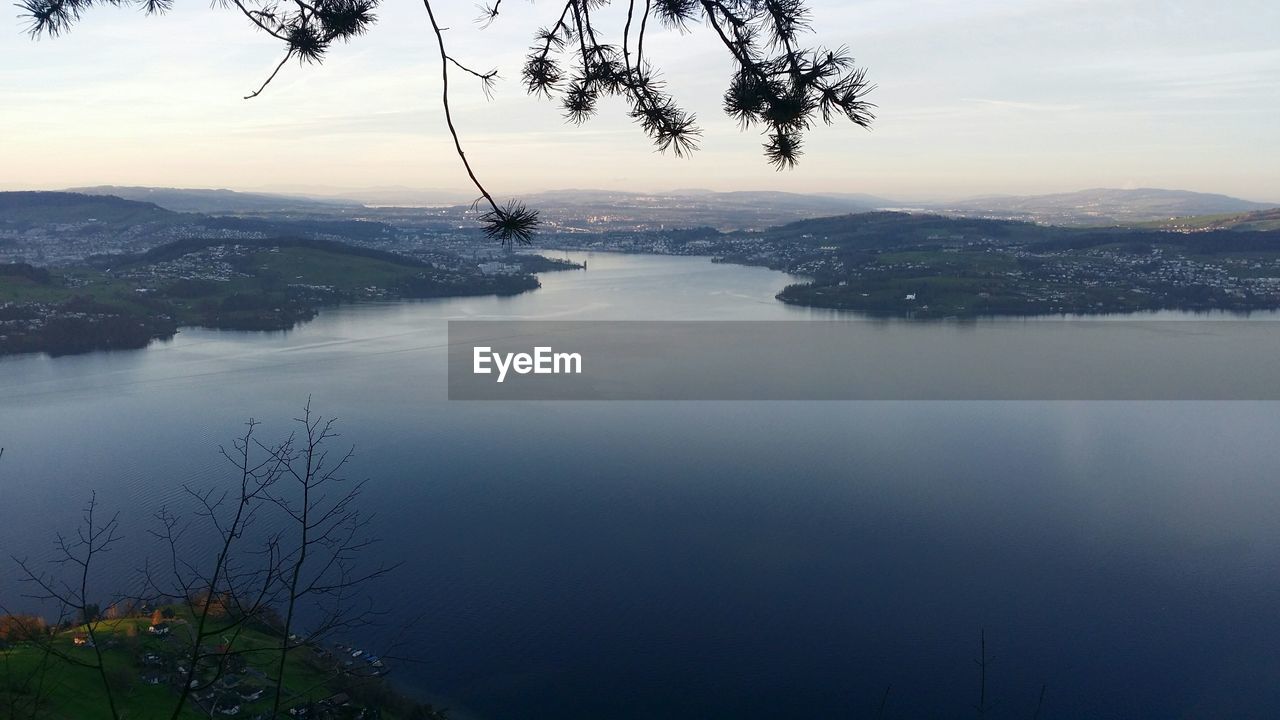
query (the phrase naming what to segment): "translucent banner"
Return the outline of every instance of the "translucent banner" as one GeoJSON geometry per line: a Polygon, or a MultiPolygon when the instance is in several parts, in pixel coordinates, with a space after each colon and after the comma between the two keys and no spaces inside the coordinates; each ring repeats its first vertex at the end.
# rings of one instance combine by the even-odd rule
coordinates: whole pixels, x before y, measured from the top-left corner
{"type": "Polygon", "coordinates": [[[1166,321],[1017,319],[967,322],[929,322],[858,320],[735,322],[559,321],[449,321],[448,397],[457,400],[1280,400],[1280,321],[1166,321]]]}

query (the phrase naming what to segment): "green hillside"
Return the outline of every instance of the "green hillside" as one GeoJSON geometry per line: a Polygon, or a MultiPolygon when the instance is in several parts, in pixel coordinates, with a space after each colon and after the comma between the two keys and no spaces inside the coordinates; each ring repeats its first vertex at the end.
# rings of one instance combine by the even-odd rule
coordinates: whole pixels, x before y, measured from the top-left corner
{"type": "Polygon", "coordinates": [[[25,265],[0,266],[0,354],[25,352],[74,353],[100,349],[143,347],[155,338],[172,336],[181,326],[250,330],[283,330],[314,317],[321,307],[352,301],[515,294],[540,287],[533,274],[488,275],[443,269],[399,255],[322,240],[281,238],[249,241],[184,240],[126,259],[112,258],[112,267],[86,267],[46,270],[25,265]]]}
{"type": "Polygon", "coordinates": [[[1231,230],[1244,231],[1267,231],[1280,230],[1280,207],[1253,212],[1207,215],[1177,218],[1170,220],[1143,224],[1142,226],[1166,230],[1183,231],[1231,230]]]}
{"type": "MultiPolygon", "coordinates": [[[[60,720],[105,720],[111,717],[103,677],[104,673],[119,716],[131,720],[166,720],[171,717],[186,679],[191,655],[191,624],[182,609],[169,608],[162,635],[150,631],[152,619],[142,616],[96,622],[91,637],[86,626],[69,627],[27,641],[0,640],[0,716],[60,720]],[[97,669],[99,654],[104,672],[97,669]]],[[[381,676],[387,671],[383,663],[349,662],[350,652],[313,643],[295,643],[286,657],[281,708],[310,707],[309,718],[332,720],[363,718],[442,717],[425,706],[420,706],[398,695],[381,676]]],[[[266,626],[241,624],[222,646],[203,647],[204,659],[195,675],[197,687],[189,694],[178,717],[192,720],[214,716],[269,717],[274,698],[274,678],[280,657],[280,636],[266,626]]]]}

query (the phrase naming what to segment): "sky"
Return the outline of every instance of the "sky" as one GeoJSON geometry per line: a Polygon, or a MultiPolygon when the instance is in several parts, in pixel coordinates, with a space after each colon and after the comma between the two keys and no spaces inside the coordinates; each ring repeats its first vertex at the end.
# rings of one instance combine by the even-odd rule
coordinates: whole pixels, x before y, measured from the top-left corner
{"type": "MultiPolygon", "coordinates": [[[[809,132],[799,168],[778,173],[762,158],[759,133],[741,131],[719,108],[733,65],[709,29],[700,26],[685,34],[654,28],[645,45],[678,101],[698,115],[704,134],[701,151],[686,160],[658,154],[616,101],[604,103],[599,116],[582,127],[566,124],[556,103],[525,96],[519,81],[520,62],[536,28],[559,16],[555,2],[506,2],[496,24],[481,30],[474,0],[435,0],[452,54],[477,67],[500,70],[496,98],[486,101],[477,83],[455,75],[453,102],[468,156],[489,188],[499,197],[567,187],[652,191],[680,188],[866,193],[908,200],[952,199],[989,194],[1036,194],[1099,187],[1164,187],[1220,193],[1280,203],[1280,4],[1272,0],[868,0],[811,2],[816,44],[849,46],[874,83],[878,118],[870,131],[845,123],[809,132]]],[[[16,15],[0,24],[0,189],[50,189],[99,183],[341,194],[352,189],[397,187],[467,192],[466,179],[443,125],[438,57],[421,3],[384,0],[370,34],[333,48],[322,66],[289,64],[261,97],[244,100],[278,62],[282,49],[237,12],[180,0],[169,14],[151,18],[132,8],[94,7],[66,36],[30,40],[16,15]]],[[[619,39],[622,24],[617,7],[595,14],[619,39]]]]}

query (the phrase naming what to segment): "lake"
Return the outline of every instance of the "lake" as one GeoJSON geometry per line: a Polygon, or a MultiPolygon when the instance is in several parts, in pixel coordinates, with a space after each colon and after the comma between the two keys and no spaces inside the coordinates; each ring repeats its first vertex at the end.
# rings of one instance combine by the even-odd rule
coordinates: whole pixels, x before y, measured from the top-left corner
{"type": "MultiPolygon", "coordinates": [[[[234,439],[247,417],[262,419],[267,437],[281,436],[309,396],[318,412],[339,417],[344,441],[357,446],[352,473],[371,479],[362,507],[374,513],[381,556],[406,563],[377,593],[392,614],[381,634],[397,633],[420,662],[397,667],[395,678],[467,719],[874,717],[889,688],[884,717],[972,717],[978,698],[979,633],[986,631],[988,717],[1032,717],[1044,686],[1043,718],[1276,717],[1280,701],[1280,406],[1267,402],[906,402],[449,402],[446,398],[447,319],[787,320],[831,317],[776,302],[772,296],[792,279],[775,272],[689,258],[570,253],[589,270],[545,274],[542,289],[519,296],[340,307],[288,333],[189,331],[140,351],[0,360],[0,554],[51,558],[53,533],[72,529],[90,492],[122,517],[127,544],[104,564],[100,585],[108,588],[148,554],[147,518],[161,506],[182,504],[182,484],[207,485],[229,477],[216,448],[234,439]],[[422,617],[411,631],[394,628],[409,616],[422,617]]],[[[858,323],[869,344],[895,333],[923,343],[956,331],[953,323],[858,323]]],[[[0,581],[0,603],[18,601],[13,568],[0,581]]]]}

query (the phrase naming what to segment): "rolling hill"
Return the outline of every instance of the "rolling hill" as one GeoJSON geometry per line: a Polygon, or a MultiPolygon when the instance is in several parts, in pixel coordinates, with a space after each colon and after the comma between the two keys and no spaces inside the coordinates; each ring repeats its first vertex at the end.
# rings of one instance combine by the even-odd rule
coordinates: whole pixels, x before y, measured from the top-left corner
{"type": "Polygon", "coordinates": [[[1252,212],[1185,217],[1151,223],[1149,226],[1161,229],[1184,231],[1230,230],[1247,231],[1261,231],[1280,230],[1280,208],[1252,212]]]}
{"type": "Polygon", "coordinates": [[[1145,188],[1141,189],[1091,189],[1068,193],[1028,196],[1003,196],[978,198],[957,202],[931,205],[930,209],[950,214],[983,216],[1034,221],[1047,224],[1072,225],[1112,225],[1166,220],[1179,217],[1251,212],[1277,207],[1277,204],[1254,202],[1224,195],[1175,190],[1145,188]]]}
{"type": "Polygon", "coordinates": [[[310,212],[339,213],[345,210],[356,210],[362,208],[361,204],[351,201],[319,199],[273,194],[239,192],[226,189],[197,189],[106,185],[68,189],[72,192],[96,196],[114,196],[128,200],[152,203],[160,207],[177,212],[217,214],[292,212],[310,212]]]}
{"type": "Polygon", "coordinates": [[[172,221],[179,218],[177,214],[150,202],[140,202],[109,196],[67,192],[29,191],[0,192],[0,225],[15,227],[51,224],[93,223],[116,226],[127,226],[159,221],[172,221]]]}

